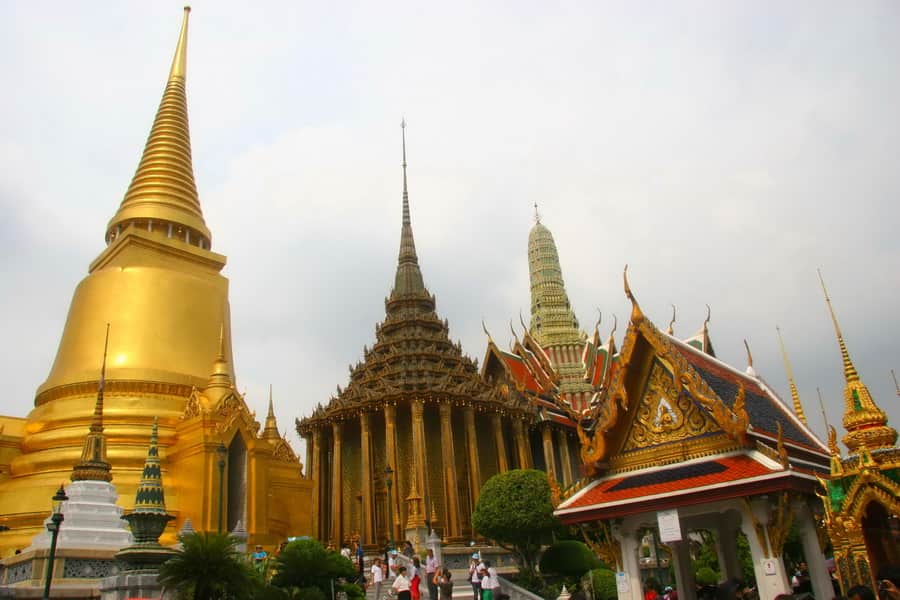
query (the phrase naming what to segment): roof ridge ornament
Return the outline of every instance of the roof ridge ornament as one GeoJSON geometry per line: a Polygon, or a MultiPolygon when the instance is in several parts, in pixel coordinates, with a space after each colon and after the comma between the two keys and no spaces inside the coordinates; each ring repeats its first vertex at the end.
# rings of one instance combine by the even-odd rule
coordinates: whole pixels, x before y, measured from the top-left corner
{"type": "Polygon", "coordinates": [[[672,316],[667,329],[667,335],[674,335],[674,331],[673,327],[676,321],[676,306],[673,304],[671,304],[672,310],[672,316]]]}

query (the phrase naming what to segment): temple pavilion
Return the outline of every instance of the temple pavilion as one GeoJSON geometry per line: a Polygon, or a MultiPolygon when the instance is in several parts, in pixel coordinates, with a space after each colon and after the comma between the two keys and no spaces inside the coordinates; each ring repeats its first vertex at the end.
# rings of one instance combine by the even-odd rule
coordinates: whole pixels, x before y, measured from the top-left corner
{"type": "Polygon", "coordinates": [[[705,324],[700,336],[685,342],[658,328],[642,311],[628,285],[626,272],[625,291],[632,304],[630,320],[612,375],[581,413],[572,415],[581,437],[584,465],[588,478],[562,492],[556,513],[564,523],[579,525],[593,548],[619,571],[619,598],[643,598],[639,551],[643,533],[651,529],[673,562],[680,598],[695,598],[695,584],[689,548],[691,531],[703,529],[716,535],[723,579],[747,575],[740,572],[734,540],[740,531],[748,540],[761,600],[769,600],[781,593],[790,593],[788,574],[781,558],[785,539],[793,524],[799,532],[816,598],[831,598],[833,593],[816,526],[819,480],[829,474],[830,449],[811,432],[802,414],[792,410],[750,366],[746,371],[729,366],[714,356],[705,324]]]}

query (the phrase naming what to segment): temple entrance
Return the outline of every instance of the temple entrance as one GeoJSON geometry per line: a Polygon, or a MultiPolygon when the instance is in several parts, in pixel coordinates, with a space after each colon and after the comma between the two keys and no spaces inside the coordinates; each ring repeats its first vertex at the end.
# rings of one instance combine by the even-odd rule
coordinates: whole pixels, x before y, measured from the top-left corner
{"type": "Polygon", "coordinates": [[[897,516],[889,514],[888,510],[880,503],[872,500],[867,506],[862,521],[862,525],[865,542],[873,575],[878,573],[881,568],[888,565],[900,565],[900,530],[897,516]]]}
{"type": "Polygon", "coordinates": [[[240,434],[236,434],[228,447],[227,476],[226,504],[227,508],[227,516],[226,525],[229,532],[234,530],[239,520],[246,529],[247,524],[246,517],[247,481],[247,447],[240,434]]]}

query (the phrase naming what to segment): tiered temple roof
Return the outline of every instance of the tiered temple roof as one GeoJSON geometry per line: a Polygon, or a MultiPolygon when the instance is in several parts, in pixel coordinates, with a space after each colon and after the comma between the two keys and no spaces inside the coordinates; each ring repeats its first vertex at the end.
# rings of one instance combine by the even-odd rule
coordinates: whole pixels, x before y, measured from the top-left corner
{"type": "Polygon", "coordinates": [[[502,400],[498,392],[488,387],[479,376],[476,362],[462,353],[461,343],[450,341],[448,322],[437,315],[435,297],[425,286],[417,255],[411,222],[407,177],[405,122],[403,128],[403,187],[400,249],[393,289],[385,302],[386,318],[375,327],[376,342],[372,347],[364,346],[362,361],[350,366],[350,381],[346,388],[337,387],[336,393],[325,406],[320,404],[309,417],[297,422],[298,429],[304,430],[317,421],[355,416],[360,407],[376,407],[402,399],[422,399],[437,398],[464,401],[488,402],[502,400]]]}

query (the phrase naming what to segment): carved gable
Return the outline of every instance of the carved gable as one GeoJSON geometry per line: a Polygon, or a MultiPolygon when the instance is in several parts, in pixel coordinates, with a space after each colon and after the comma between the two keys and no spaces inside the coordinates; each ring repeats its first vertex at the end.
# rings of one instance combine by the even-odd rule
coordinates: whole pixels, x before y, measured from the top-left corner
{"type": "Polygon", "coordinates": [[[698,406],[686,391],[679,390],[670,371],[658,359],[654,359],[650,374],[646,382],[628,433],[619,453],[624,453],[719,432],[722,431],[709,417],[705,410],[698,406]]]}

